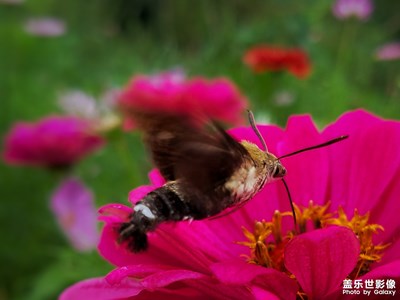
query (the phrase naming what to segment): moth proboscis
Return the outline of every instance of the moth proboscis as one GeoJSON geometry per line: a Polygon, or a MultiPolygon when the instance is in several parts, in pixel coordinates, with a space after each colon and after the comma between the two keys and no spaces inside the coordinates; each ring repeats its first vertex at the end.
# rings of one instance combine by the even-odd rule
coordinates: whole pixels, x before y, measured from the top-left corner
{"type": "MultiPolygon", "coordinates": [[[[154,163],[166,181],[164,185],[149,193],[134,205],[133,211],[128,221],[118,226],[119,243],[126,243],[128,248],[135,253],[148,249],[147,233],[156,229],[159,224],[169,221],[197,220],[222,216],[226,209],[231,208],[230,212],[243,205],[262,189],[267,183],[284,177],[287,171],[281,163],[280,159],[305,151],[322,147],[344,140],[348,136],[343,136],[318,145],[306,148],[278,157],[269,152],[264,140],[256,127],[253,114],[249,111],[249,121],[265,150],[262,150],[256,145],[247,141],[237,141],[227,133],[216,122],[208,122],[207,126],[203,119],[199,121],[185,116],[162,113],[138,112],[132,112],[137,128],[143,132],[145,143],[149,149],[154,163]]],[[[287,184],[283,181],[289,197],[296,227],[296,219],[291,198],[287,184]]]]}

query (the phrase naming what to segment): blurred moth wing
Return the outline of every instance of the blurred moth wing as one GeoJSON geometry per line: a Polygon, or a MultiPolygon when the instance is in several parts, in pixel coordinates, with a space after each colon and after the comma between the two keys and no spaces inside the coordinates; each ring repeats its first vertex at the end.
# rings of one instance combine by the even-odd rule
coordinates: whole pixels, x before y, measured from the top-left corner
{"type": "Polygon", "coordinates": [[[118,229],[120,242],[126,242],[129,249],[134,252],[146,250],[148,246],[147,233],[157,228],[159,224],[168,221],[178,221],[190,219],[196,220],[220,217],[230,213],[241,207],[263,188],[267,183],[277,179],[281,179],[288,194],[293,216],[295,230],[297,230],[296,216],[288,185],[284,179],[286,171],[281,163],[280,159],[333,144],[348,138],[347,134],[319,144],[308,147],[277,157],[269,153],[264,140],[255,124],[253,113],[249,112],[249,121],[254,131],[263,146],[264,151],[254,144],[247,141],[238,142],[223,130],[218,124],[211,122],[207,123],[204,119],[197,119],[169,114],[136,112],[132,112],[137,126],[143,133],[145,142],[150,151],[154,163],[167,181],[163,186],[149,193],[133,207],[134,212],[128,221],[120,225],[118,229]]]}
{"type": "Polygon", "coordinates": [[[167,221],[179,221],[187,219],[193,219],[198,220],[216,216],[228,208],[240,207],[254,196],[268,182],[284,176],[286,172],[276,156],[247,141],[238,142],[223,130],[218,124],[176,115],[139,112],[133,112],[135,123],[143,134],[144,141],[150,151],[153,162],[167,181],[165,185],[149,193],[134,206],[134,211],[128,222],[122,224],[118,230],[121,242],[127,242],[129,248],[135,252],[147,249],[147,232],[154,230],[161,223],[167,221]]]}

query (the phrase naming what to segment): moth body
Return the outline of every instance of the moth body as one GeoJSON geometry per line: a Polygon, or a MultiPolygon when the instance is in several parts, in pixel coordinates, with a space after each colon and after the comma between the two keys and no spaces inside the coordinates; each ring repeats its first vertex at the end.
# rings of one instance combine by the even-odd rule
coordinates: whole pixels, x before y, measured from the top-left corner
{"type": "MultiPolygon", "coordinates": [[[[268,151],[264,140],[256,127],[253,115],[249,112],[249,119],[253,129],[264,147],[264,151],[254,144],[247,141],[238,142],[215,123],[205,124],[204,120],[194,120],[190,118],[171,114],[150,112],[140,112],[131,110],[137,126],[144,133],[144,140],[150,151],[154,163],[167,183],[149,193],[134,205],[132,214],[127,222],[119,224],[117,231],[119,235],[119,241],[126,244],[131,251],[136,252],[146,250],[148,246],[147,233],[156,229],[159,224],[170,221],[175,222],[190,219],[197,220],[224,215],[225,211],[231,212],[250,200],[268,183],[277,179],[282,179],[291,203],[295,229],[296,225],[295,212],[287,185],[283,178],[287,172],[279,159],[268,151]]],[[[283,158],[306,151],[326,146],[347,138],[347,136],[342,136],[320,144],[309,147],[281,156],[283,158]]]]}
{"type": "Polygon", "coordinates": [[[170,182],[156,189],[148,194],[134,205],[133,210],[134,211],[130,217],[129,222],[124,223],[120,226],[119,231],[120,241],[128,241],[128,246],[132,251],[137,252],[147,249],[148,245],[147,238],[147,233],[153,230],[161,223],[167,221],[180,221],[190,217],[190,210],[188,206],[182,199],[177,190],[177,186],[176,182],[170,182]]]}
{"type": "Polygon", "coordinates": [[[244,141],[240,143],[236,142],[242,150],[241,162],[236,169],[233,169],[229,177],[223,179],[210,188],[198,190],[197,186],[193,186],[193,190],[187,188],[188,184],[184,177],[169,182],[149,193],[141,200],[135,204],[129,222],[123,223],[119,229],[120,241],[127,241],[128,248],[135,252],[146,250],[148,246],[147,233],[156,229],[159,224],[170,221],[195,220],[203,219],[217,215],[226,209],[247,202],[269,182],[285,175],[285,170],[276,157],[269,153],[261,150],[255,145],[249,142],[244,141]],[[196,201],[204,197],[204,202],[196,201]],[[207,199],[214,199],[208,202],[207,199]]]}
{"type": "Polygon", "coordinates": [[[238,204],[248,201],[264,187],[268,183],[275,179],[283,177],[286,173],[286,171],[279,161],[273,154],[260,150],[256,145],[246,141],[242,141],[240,144],[245,148],[248,153],[248,157],[243,160],[242,164],[233,174],[226,183],[225,186],[230,192],[235,203],[238,204]]]}

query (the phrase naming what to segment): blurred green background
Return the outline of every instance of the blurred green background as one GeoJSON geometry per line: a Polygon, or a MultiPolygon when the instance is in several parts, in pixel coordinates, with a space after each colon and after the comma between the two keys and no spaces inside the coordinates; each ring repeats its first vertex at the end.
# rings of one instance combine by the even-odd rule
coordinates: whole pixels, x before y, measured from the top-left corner
{"type": "MultiPolygon", "coordinates": [[[[179,67],[189,75],[202,75],[207,77],[226,76],[233,80],[248,98],[258,119],[284,125],[290,114],[310,113],[321,127],[332,121],[345,111],[361,107],[387,118],[400,119],[400,61],[379,61],[374,58],[375,51],[382,44],[400,39],[400,1],[375,1],[375,8],[369,20],[337,20],[331,13],[332,1],[258,0],[206,0],[197,2],[178,0],[75,0],[65,1],[37,0],[14,4],[0,3],[0,134],[2,138],[15,121],[34,121],[48,114],[61,113],[56,101],[61,90],[78,89],[96,97],[109,87],[123,87],[132,75],[138,73],[148,74],[179,67]],[[256,75],[241,62],[246,49],[258,43],[263,43],[302,48],[309,53],[313,66],[313,73],[308,79],[300,80],[288,73],[268,73],[256,75]],[[44,37],[28,34],[24,29],[24,24],[30,17],[50,16],[62,19],[66,24],[66,34],[56,37],[44,37]],[[287,104],[280,102],[279,97],[289,99],[287,104]]],[[[0,299],[55,299],[62,290],[71,284],[85,278],[102,276],[113,268],[95,252],[81,254],[73,250],[61,233],[49,209],[48,199],[59,180],[57,174],[33,168],[11,167],[0,163],[1,219],[1,248],[0,299]]],[[[76,170],[85,183],[93,189],[97,206],[112,202],[127,203],[127,192],[136,186],[147,182],[147,172],[151,168],[138,135],[124,133],[118,130],[108,135],[109,142],[104,149],[82,162],[76,170]]]]}

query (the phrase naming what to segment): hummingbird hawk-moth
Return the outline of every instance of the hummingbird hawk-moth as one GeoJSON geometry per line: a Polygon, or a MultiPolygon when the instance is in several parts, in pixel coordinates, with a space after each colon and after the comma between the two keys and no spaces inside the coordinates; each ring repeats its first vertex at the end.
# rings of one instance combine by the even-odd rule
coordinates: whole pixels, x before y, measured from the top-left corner
{"type": "MultiPolygon", "coordinates": [[[[253,129],[263,145],[264,151],[254,144],[247,141],[238,142],[226,132],[216,122],[209,122],[208,127],[202,119],[199,123],[192,118],[173,114],[149,112],[132,112],[135,124],[143,133],[145,143],[149,149],[154,163],[166,181],[164,185],[152,191],[134,205],[130,220],[118,226],[119,242],[126,242],[129,249],[134,252],[144,251],[148,248],[147,233],[156,229],[160,223],[169,221],[198,220],[218,216],[229,208],[234,208],[242,205],[248,201],[268,183],[274,180],[281,179],[285,176],[286,170],[277,157],[268,151],[264,141],[255,124],[253,115],[249,111],[249,118],[253,129]]],[[[324,146],[342,140],[346,135],[319,145],[303,149],[281,157],[286,157],[304,151],[324,146]]]]}

